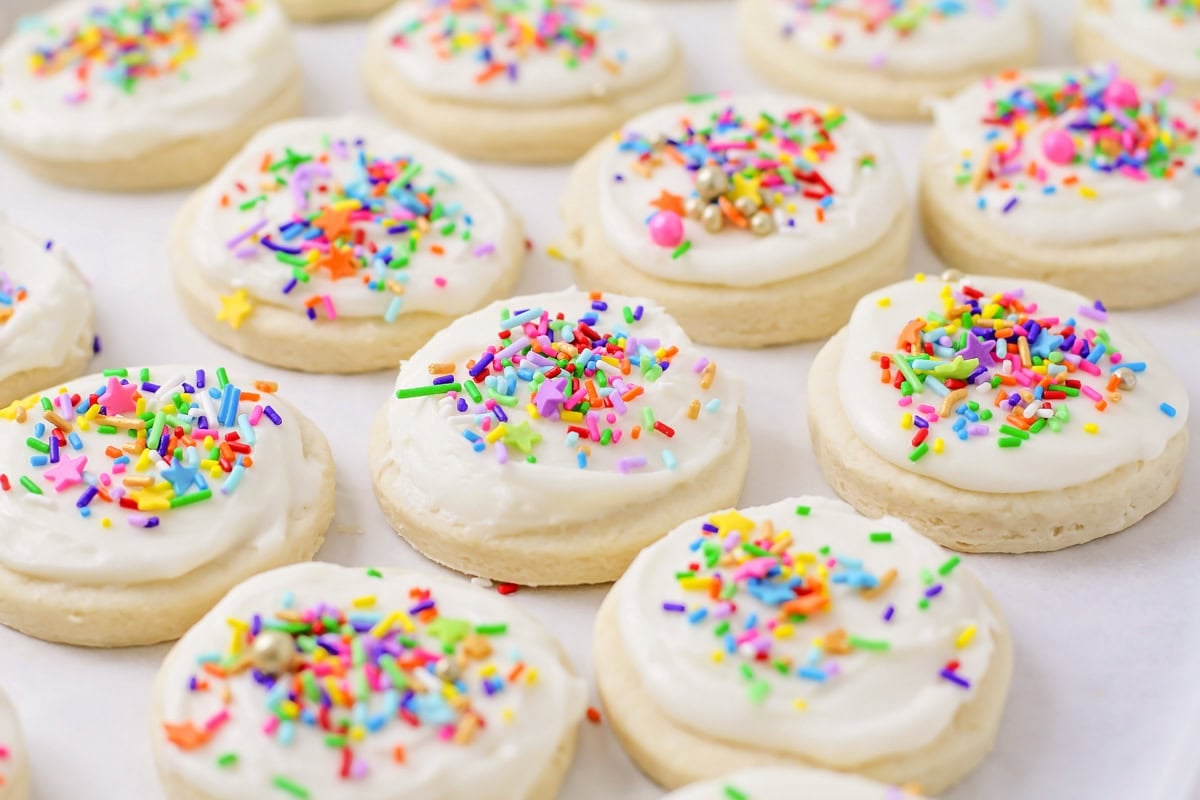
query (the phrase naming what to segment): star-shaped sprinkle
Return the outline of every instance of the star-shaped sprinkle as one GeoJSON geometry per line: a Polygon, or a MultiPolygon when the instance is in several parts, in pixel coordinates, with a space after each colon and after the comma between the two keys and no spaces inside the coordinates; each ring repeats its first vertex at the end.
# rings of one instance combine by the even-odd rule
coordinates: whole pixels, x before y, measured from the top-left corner
{"type": "Polygon", "coordinates": [[[246,289],[237,289],[232,296],[219,296],[221,306],[217,313],[216,320],[225,321],[235,330],[239,329],[244,320],[250,313],[254,307],[249,300],[246,289]]]}
{"type": "Polygon", "coordinates": [[[322,230],[331,242],[341,237],[350,235],[352,231],[349,221],[350,210],[338,210],[328,207],[312,220],[312,225],[322,230]]]}
{"type": "Polygon", "coordinates": [[[137,388],[133,383],[123,383],[119,377],[110,377],[107,382],[105,392],[101,398],[101,404],[108,415],[113,416],[124,414],[135,411],[137,406],[136,396],[137,388]]]}
{"type": "Polygon", "coordinates": [[[755,523],[734,509],[710,516],[709,522],[718,527],[720,536],[733,531],[748,533],[754,529],[755,523]]]}
{"type": "Polygon", "coordinates": [[[995,341],[986,341],[981,339],[971,332],[967,332],[967,344],[963,349],[956,352],[956,355],[965,359],[977,359],[979,363],[990,364],[994,362],[987,357],[992,355],[995,345],[995,341]]]}
{"type": "Polygon", "coordinates": [[[525,421],[517,425],[508,425],[503,439],[506,444],[513,446],[520,450],[524,455],[532,454],[533,446],[542,440],[542,436],[533,430],[529,422],[525,421]]]}
{"type": "Polygon", "coordinates": [[[161,476],[163,480],[168,482],[172,487],[176,496],[184,495],[195,482],[199,471],[198,467],[187,466],[176,460],[171,467],[162,471],[161,476]]]}
{"type": "Polygon", "coordinates": [[[935,376],[939,378],[948,378],[962,380],[967,379],[975,370],[979,364],[977,359],[964,360],[961,356],[956,356],[952,362],[938,364],[933,371],[935,376]]]}
{"type": "Polygon", "coordinates": [[[139,511],[149,511],[168,510],[170,506],[170,500],[174,493],[171,484],[166,482],[161,482],[130,493],[130,498],[137,503],[139,511]]]}
{"type": "Polygon", "coordinates": [[[566,379],[558,378],[544,381],[538,389],[534,401],[538,415],[543,418],[551,418],[557,413],[559,408],[565,401],[563,390],[566,384],[566,379]]]}
{"type": "Polygon", "coordinates": [[[75,485],[82,483],[83,479],[83,473],[89,459],[85,456],[74,458],[64,455],[58,463],[52,466],[43,473],[45,479],[52,482],[56,492],[61,492],[75,485]]]}
{"type": "Polygon", "coordinates": [[[338,280],[348,277],[353,277],[356,273],[356,263],[351,250],[339,248],[334,246],[316,262],[318,267],[326,269],[333,280],[338,280]]]}
{"type": "Polygon", "coordinates": [[[758,204],[762,205],[762,197],[759,189],[762,178],[756,177],[748,177],[740,173],[734,173],[732,177],[733,183],[733,195],[735,200],[744,197],[748,197],[758,204]]]}
{"type": "Polygon", "coordinates": [[[683,198],[664,189],[662,189],[658,198],[650,202],[650,204],[662,211],[669,211],[681,216],[686,215],[683,198]]]}

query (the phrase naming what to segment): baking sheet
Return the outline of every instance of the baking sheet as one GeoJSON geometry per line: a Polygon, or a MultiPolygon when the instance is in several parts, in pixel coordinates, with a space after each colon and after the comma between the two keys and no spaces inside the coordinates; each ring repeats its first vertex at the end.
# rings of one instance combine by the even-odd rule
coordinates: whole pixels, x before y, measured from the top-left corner
{"type": "MultiPolygon", "coordinates": [[[[1016,641],[1016,663],[1011,695],[994,754],[947,797],[953,800],[1031,798],[1200,798],[1200,535],[1200,456],[1192,452],[1176,499],[1131,531],[1057,554],[963,557],[1000,599],[1016,641]]],[[[180,318],[170,285],[166,257],[167,228],[186,193],[123,196],[77,192],[41,184],[0,156],[0,212],[67,247],[94,284],[104,351],[92,368],[190,361],[236,365],[242,373],[279,380],[283,392],[323,428],[332,443],[338,466],[337,516],[319,558],[344,564],[404,566],[438,571],[393,534],[374,503],[366,461],[368,423],[394,379],[386,373],[355,377],[305,376],[247,362],[212,344],[180,318]]],[[[25,727],[32,759],[35,800],[154,800],[161,796],[153,770],[147,728],[151,683],[166,646],[99,652],[48,644],[0,628],[0,683],[14,699],[25,727]]],[[[798,493],[830,493],[811,456],[804,410],[807,373],[818,344],[754,352],[716,351],[724,368],[738,369],[748,380],[747,414],[754,449],[743,504],[760,504],[798,493]]],[[[535,247],[518,290],[526,292],[564,288],[572,283],[566,266],[543,255],[560,231],[557,211],[568,169],[487,166],[484,170],[525,219],[535,247]]],[[[740,61],[731,33],[733,3],[679,1],[660,5],[661,14],[685,42],[695,91],[746,90],[762,85],[740,61]]],[[[369,112],[357,69],[366,26],[355,23],[296,30],[307,82],[309,113],[369,112]]],[[[606,724],[584,724],[577,758],[561,797],[573,800],[649,800],[662,795],[627,759],[606,724]]],[[[604,589],[524,590],[507,599],[539,616],[562,641],[581,672],[591,678],[591,622],[604,589]]],[[[1200,296],[1162,309],[1132,314],[1196,396],[1200,389],[1200,296]]],[[[1070,2],[1035,0],[1044,26],[1043,64],[1067,63],[1070,2]]],[[[903,163],[911,192],[926,125],[887,125],[888,139],[903,163]]],[[[939,272],[940,266],[917,236],[909,271],[939,272]]]]}

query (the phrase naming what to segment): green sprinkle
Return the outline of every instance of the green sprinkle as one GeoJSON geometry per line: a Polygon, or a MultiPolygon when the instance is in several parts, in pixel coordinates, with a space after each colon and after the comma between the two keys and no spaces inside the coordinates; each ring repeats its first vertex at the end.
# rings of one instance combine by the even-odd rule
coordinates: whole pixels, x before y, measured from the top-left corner
{"type": "Polygon", "coordinates": [[[871,532],[869,536],[870,541],[874,543],[882,543],[891,542],[893,539],[891,532],[871,532]]]}
{"type": "Polygon", "coordinates": [[[795,513],[799,516],[808,516],[812,509],[808,506],[801,505],[796,507],[795,513]]]}
{"type": "Polygon", "coordinates": [[[216,373],[218,381],[218,388],[224,389],[223,388],[230,383],[224,366],[217,369],[216,373]]]}
{"type": "Polygon", "coordinates": [[[674,249],[672,253],[672,259],[677,259],[684,255],[691,247],[693,243],[689,240],[685,240],[674,249]]]}
{"type": "Polygon", "coordinates": [[[1030,438],[1030,434],[1026,431],[1006,424],[1001,424],[1000,429],[1001,432],[1013,437],[1024,440],[1028,440],[1030,438]]]}
{"type": "Polygon", "coordinates": [[[726,785],[723,790],[725,797],[729,800],[749,800],[749,796],[732,786],[726,785]]]}
{"type": "Polygon", "coordinates": [[[111,370],[106,370],[102,373],[104,377],[115,377],[128,378],[128,369],[109,369],[111,370]]]}
{"type": "Polygon", "coordinates": [[[758,679],[751,684],[748,691],[751,702],[757,704],[763,703],[770,691],[770,685],[766,680],[758,679]]]}
{"type": "Polygon", "coordinates": [[[887,652],[890,648],[890,643],[885,640],[873,640],[854,636],[850,636],[847,641],[853,647],[859,649],[876,652],[887,652]]]}
{"type": "Polygon", "coordinates": [[[474,381],[468,381],[462,385],[467,394],[474,403],[481,403],[483,399],[482,393],[480,391],[474,381]]]}
{"type": "Polygon", "coordinates": [[[1022,440],[1018,438],[1005,437],[998,439],[998,446],[1002,448],[1016,448],[1021,446],[1022,440]]]}
{"type": "Polygon", "coordinates": [[[366,571],[367,576],[373,578],[382,578],[382,573],[378,570],[374,568],[368,568],[366,571]]]}
{"type": "Polygon", "coordinates": [[[174,497],[169,501],[171,509],[192,505],[212,498],[212,489],[205,489],[190,494],[174,497]]]}
{"type": "Polygon", "coordinates": [[[488,636],[493,636],[502,635],[506,633],[508,629],[507,623],[495,623],[491,624],[477,625],[474,630],[478,634],[488,636]]]}
{"type": "Polygon", "coordinates": [[[216,761],[218,766],[224,768],[228,768],[236,765],[238,761],[238,757],[236,753],[229,752],[219,756],[216,761]]]}
{"type": "Polygon", "coordinates": [[[446,394],[453,391],[462,391],[463,385],[459,383],[450,383],[446,384],[421,386],[397,390],[395,395],[399,399],[409,399],[413,398],[446,394]]]}
{"type": "Polygon", "coordinates": [[[927,443],[922,442],[918,447],[909,454],[909,459],[911,462],[915,462],[919,460],[928,452],[929,448],[927,443]]]}
{"type": "Polygon", "coordinates": [[[118,429],[116,427],[109,425],[98,425],[97,428],[97,432],[101,434],[106,434],[110,435],[118,433],[118,429]]]}
{"type": "Polygon", "coordinates": [[[49,454],[50,448],[48,444],[34,437],[30,437],[25,441],[28,447],[44,454],[49,454]]]}
{"type": "Polygon", "coordinates": [[[938,574],[944,576],[948,575],[960,564],[960,558],[956,556],[952,556],[938,568],[938,574]]]}
{"type": "Polygon", "coordinates": [[[41,489],[27,476],[21,476],[19,483],[30,493],[36,495],[42,495],[43,493],[41,489]]]}
{"type": "Polygon", "coordinates": [[[272,780],[274,787],[292,796],[301,800],[308,800],[311,796],[309,791],[301,785],[283,776],[275,775],[272,780]]]}

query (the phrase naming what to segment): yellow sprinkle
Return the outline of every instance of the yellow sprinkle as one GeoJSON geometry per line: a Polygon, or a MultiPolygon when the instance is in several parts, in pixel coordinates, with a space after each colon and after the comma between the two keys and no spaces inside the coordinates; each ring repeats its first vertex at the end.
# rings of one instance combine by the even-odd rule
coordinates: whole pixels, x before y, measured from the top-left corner
{"type": "Polygon", "coordinates": [[[805,700],[800,698],[793,699],[793,707],[798,711],[803,711],[807,709],[807,704],[805,700]]]}
{"type": "Polygon", "coordinates": [[[488,444],[491,444],[503,437],[507,431],[505,423],[502,423],[488,433],[485,439],[488,444]]]}
{"type": "Polygon", "coordinates": [[[512,708],[507,707],[502,710],[502,719],[506,722],[512,722],[515,717],[514,710],[513,712],[512,708]]]}
{"type": "Polygon", "coordinates": [[[530,685],[537,683],[538,677],[538,672],[536,668],[531,668],[526,671],[526,683],[530,685]]]}
{"type": "Polygon", "coordinates": [[[112,523],[110,518],[105,517],[101,519],[101,527],[107,529],[112,527],[112,523]]]}
{"type": "Polygon", "coordinates": [[[944,441],[945,440],[939,437],[934,440],[933,446],[933,450],[935,454],[939,454],[943,453],[945,445],[944,441]]]}
{"type": "Polygon", "coordinates": [[[917,273],[913,278],[915,282],[922,283],[926,280],[926,275],[923,273],[917,273]]]}
{"type": "Polygon", "coordinates": [[[360,725],[357,725],[350,729],[350,738],[356,742],[361,742],[365,739],[366,733],[365,728],[360,725]]]}
{"type": "Polygon", "coordinates": [[[976,626],[972,624],[964,628],[955,641],[955,646],[959,649],[964,649],[971,643],[976,633],[976,626]]]}
{"type": "Polygon", "coordinates": [[[685,578],[680,578],[678,582],[681,589],[688,591],[708,591],[712,582],[712,578],[702,577],[687,577],[685,578]]]}
{"type": "Polygon", "coordinates": [[[711,655],[711,660],[715,663],[722,663],[724,659],[724,652],[720,650],[714,650],[711,655]]]}
{"type": "Polygon", "coordinates": [[[533,419],[538,419],[539,417],[535,404],[529,403],[526,407],[527,414],[533,419]]]}
{"type": "Polygon", "coordinates": [[[494,663],[489,663],[480,668],[479,675],[483,677],[489,677],[495,674],[497,670],[494,663]]]}
{"type": "Polygon", "coordinates": [[[794,633],[794,629],[791,625],[785,624],[781,624],[776,627],[773,634],[776,639],[786,639],[791,637],[794,633]]]}
{"type": "Polygon", "coordinates": [[[554,244],[546,247],[546,254],[554,259],[565,260],[565,256],[554,244]]]}
{"type": "Polygon", "coordinates": [[[1078,191],[1081,196],[1086,199],[1097,199],[1098,194],[1094,188],[1086,186],[1080,186],[1078,191]]]}
{"type": "Polygon", "coordinates": [[[579,422],[583,421],[583,415],[581,412],[573,411],[560,411],[560,419],[565,422],[579,422]]]}
{"type": "Polygon", "coordinates": [[[890,297],[885,296],[877,299],[877,305],[882,308],[890,306],[891,302],[890,297]]]}
{"type": "Polygon", "coordinates": [[[362,596],[352,599],[352,605],[356,608],[368,608],[374,606],[376,602],[376,596],[362,596]]]}
{"type": "Polygon", "coordinates": [[[913,425],[913,415],[909,412],[905,412],[902,416],[900,424],[901,428],[905,430],[911,429],[913,425]]]}
{"type": "Polygon", "coordinates": [[[243,620],[232,618],[227,618],[226,623],[237,631],[243,632],[249,628],[248,623],[243,620]]]}
{"type": "Polygon", "coordinates": [[[1094,423],[1086,423],[1083,427],[1084,431],[1090,434],[1094,434],[1098,433],[1099,429],[1098,425],[1094,423]]]}

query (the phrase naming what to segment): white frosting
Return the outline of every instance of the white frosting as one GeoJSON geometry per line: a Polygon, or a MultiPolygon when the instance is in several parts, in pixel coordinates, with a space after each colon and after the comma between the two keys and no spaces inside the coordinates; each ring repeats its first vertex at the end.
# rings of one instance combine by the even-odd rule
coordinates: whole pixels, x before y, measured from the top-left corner
{"type": "Polygon", "coordinates": [[[255,301],[284,306],[303,314],[310,297],[330,296],[339,317],[382,317],[396,296],[378,276],[401,288],[400,314],[423,311],[457,316],[478,307],[512,265],[507,260],[519,232],[501,199],[472,167],[427,143],[389,127],[357,117],[294,120],[274,125],[258,133],[204,190],[190,239],[193,257],[209,281],[223,286],[245,288],[255,301]],[[279,230],[298,216],[315,216],[332,198],[334,186],[343,186],[360,195],[372,196],[358,157],[365,153],[367,159],[416,163],[422,168],[410,185],[414,193],[434,189],[434,199],[450,212],[433,223],[415,251],[409,252],[410,231],[387,233],[407,224],[415,229],[412,213],[399,200],[415,201],[415,195],[396,185],[386,207],[392,211],[352,224],[366,234],[366,243],[393,250],[408,257],[408,266],[392,270],[376,260],[374,267],[335,281],[324,267],[308,268],[309,281],[284,294],[295,269],[258,242],[265,236],[276,244],[296,249],[305,237],[286,239],[279,230]],[[329,156],[295,170],[263,170],[264,159],[280,164],[287,150],[303,156],[329,156]],[[265,220],[266,224],[250,238],[242,234],[265,220]],[[257,197],[264,198],[248,211],[239,207],[257,197]],[[370,287],[362,282],[364,274],[373,277],[370,287]],[[279,186],[275,177],[286,178],[289,185],[279,186]],[[448,223],[454,230],[441,233],[448,223]]]}
{"type": "Polygon", "coordinates": [[[732,773],[720,779],[693,784],[669,794],[664,800],[730,800],[733,796],[728,790],[733,788],[743,800],[896,800],[914,799],[917,795],[904,793],[898,789],[881,784],[859,776],[822,770],[787,767],[762,767],[732,773]]]}
{"type": "MultiPolygon", "coordinates": [[[[891,75],[942,75],[981,66],[1006,65],[1028,50],[1035,36],[1034,24],[1025,0],[960,0],[961,12],[947,15],[927,14],[914,29],[901,29],[891,24],[889,10],[898,4],[892,0],[837,0],[814,3],[810,0],[765,0],[772,19],[795,46],[807,55],[825,61],[859,67],[868,66],[891,75]],[[866,21],[880,20],[869,28],[866,21]]],[[[902,20],[933,3],[900,1],[902,20]]]]}
{"type": "MultiPolygon", "coordinates": [[[[363,570],[313,562],[264,573],[238,586],[180,640],[163,665],[158,692],[160,718],[169,725],[190,722],[199,727],[222,709],[220,685],[226,682],[204,676],[196,660],[228,652],[229,618],[247,621],[256,613],[271,619],[286,593],[294,596],[291,607],[301,611],[322,602],[356,614],[385,616],[394,609],[407,610],[416,602],[408,592],[415,587],[430,589],[440,617],[465,620],[473,626],[507,623],[506,633],[488,637],[494,651],[487,659],[471,661],[462,671],[471,707],[485,722],[468,745],[439,739],[439,725],[426,722],[418,727],[396,717],[351,745],[356,761],[366,762],[366,776],[349,779],[339,777],[341,751],[324,744],[324,730],[298,723],[292,741],[285,746],[262,731],[269,717],[266,691],[247,670],[230,679],[229,718],[203,747],[186,752],[165,741],[158,748],[163,767],[203,794],[228,800],[259,800],[272,794],[274,777],[283,776],[308,790],[312,798],[335,800],[523,800],[563,740],[580,721],[586,704],[586,685],[563,665],[558,645],[538,622],[495,594],[452,579],[417,573],[384,570],[382,579],[369,578],[363,570]],[[502,675],[508,675],[516,662],[524,664],[523,674],[490,697],[480,689],[481,676],[489,663],[502,675]],[[205,692],[188,691],[188,681],[194,674],[207,679],[215,688],[205,692]],[[219,754],[237,753],[237,765],[223,770],[214,763],[219,754]],[[365,596],[375,597],[373,606],[352,608],[353,600],[365,596]],[[404,747],[404,764],[393,761],[395,746],[404,747]]],[[[438,691],[440,685],[427,668],[413,670],[414,680],[438,691]]],[[[439,645],[420,623],[414,636],[427,651],[439,645]]],[[[361,710],[371,717],[380,713],[382,702],[377,691],[361,710]]],[[[352,718],[347,708],[336,708],[333,719],[352,718]]]]}
{"type": "Polygon", "coordinates": [[[0,296],[23,288],[27,299],[18,302],[15,297],[0,298],[0,311],[13,311],[7,321],[0,322],[0,381],[26,371],[57,367],[82,355],[79,350],[92,344],[82,340],[92,324],[92,299],[82,277],[56,244],[47,249],[46,243],[25,230],[10,224],[0,215],[0,296]]]}
{"type": "MultiPolygon", "coordinates": [[[[931,404],[940,412],[942,399],[932,388],[914,396],[913,406],[899,407],[900,391],[880,381],[880,365],[870,360],[871,353],[895,354],[897,338],[908,322],[931,311],[944,314],[941,280],[908,281],[873,292],[860,299],[846,331],[845,347],[838,373],[838,392],[842,406],[857,436],[879,456],[897,466],[973,492],[1014,493],[1059,489],[1088,483],[1124,465],[1158,457],[1186,422],[1190,402],[1185,387],[1149,343],[1118,316],[1100,322],[1079,314],[1080,306],[1092,304],[1073,292],[1032,281],[970,276],[964,282],[988,295],[1025,289],[1024,302],[1037,304],[1036,318],[1076,318],[1078,330],[1106,330],[1122,359],[1114,365],[1107,354],[1098,362],[1099,377],[1078,371],[1068,375],[1108,398],[1107,386],[1112,370],[1123,364],[1146,363],[1145,371],[1136,374],[1137,386],[1100,412],[1086,395],[1062,401],[1071,417],[1058,433],[1045,429],[1017,448],[1000,448],[997,443],[1007,414],[993,405],[998,390],[969,388],[967,398],[994,412],[987,434],[960,441],[951,429],[952,419],[943,419],[930,428],[929,444],[937,437],[945,438],[944,453],[930,452],[914,463],[909,457],[916,428],[902,430],[900,421],[905,412],[917,413],[918,404],[931,404]],[[1162,402],[1173,406],[1177,413],[1171,418],[1160,409],[1162,402]],[[1098,425],[1098,433],[1087,433],[1086,424],[1098,425]]],[[[1020,387],[1004,386],[1009,393],[1020,387]]]]}
{"type": "MultiPolygon", "coordinates": [[[[276,547],[288,537],[289,516],[317,495],[323,466],[304,458],[298,413],[285,406],[273,395],[264,393],[258,402],[242,401],[239,412],[250,415],[255,405],[272,405],[284,421],[277,427],[265,415],[254,428],[253,463],[231,494],[222,493],[226,478],[214,478],[206,468],[200,471],[213,495],[210,500],[170,510],[128,510],[96,498],[89,507],[90,517],[84,517],[75,505],[86,485],[109,475],[114,492],[130,477],[159,476],[154,483],[161,490],[170,477],[162,477],[163,463],[138,470],[136,454],[124,472],[114,471],[113,460],[105,454],[106,447],[130,444],[131,438],[100,433],[93,423],[84,431],[76,419],[72,424],[83,448],[62,447],[60,458],[87,458],[83,481],[58,492],[41,467],[31,466],[30,458],[40,454],[26,444],[44,418],[41,405],[32,403],[23,424],[13,419],[15,406],[0,411],[0,473],[8,475],[12,489],[0,493],[0,565],[33,578],[87,585],[114,586],[178,578],[239,549],[276,547]],[[144,528],[129,522],[150,515],[161,518],[158,527],[144,528]],[[18,482],[25,475],[44,492],[35,496],[18,482]],[[104,518],[110,519],[112,527],[102,528],[104,518]]],[[[175,367],[151,368],[150,379],[163,387],[147,399],[147,411],[154,412],[165,406],[185,380],[194,384],[195,368],[175,367]]],[[[65,384],[68,390],[83,397],[107,386],[107,379],[94,374],[65,384]]],[[[216,414],[221,402],[206,396],[201,401],[216,414]]],[[[230,380],[245,392],[255,391],[253,383],[230,380]]],[[[206,369],[208,386],[217,386],[215,369],[206,369]]],[[[137,383],[138,369],[130,369],[131,381],[137,383]]],[[[235,428],[221,427],[222,436],[235,428]]]]}
{"type": "MultiPolygon", "coordinates": [[[[1174,179],[1134,179],[1118,171],[1103,173],[1084,164],[1057,165],[1043,156],[1043,136],[1060,120],[1029,118],[1030,127],[1024,137],[1021,167],[1031,160],[1045,172],[1045,181],[1037,181],[1021,174],[1014,176],[1007,187],[990,180],[978,194],[965,182],[957,188],[962,202],[974,208],[983,200],[982,217],[1006,235],[1034,244],[1068,246],[1195,232],[1200,228],[1200,148],[1182,158],[1174,179]],[[1003,210],[1014,196],[1019,203],[1008,214],[1003,210]],[[1096,194],[1091,200],[1081,195],[1080,186],[1096,194]],[[1044,183],[1056,187],[1050,195],[1043,192],[1044,183]],[[1072,177],[1078,178],[1078,186],[1063,183],[1072,177]]],[[[995,142],[1012,143],[1012,130],[983,124],[996,93],[1006,96],[1021,84],[1031,81],[1060,82],[1065,73],[1085,78],[1085,69],[1042,69],[1019,72],[1015,80],[997,78],[991,83],[977,83],[951,99],[935,101],[936,126],[947,146],[942,158],[947,182],[953,182],[955,174],[969,173],[995,142]],[[989,140],[989,131],[1001,131],[996,141],[989,140]]],[[[1168,100],[1169,116],[1181,118],[1190,129],[1200,128],[1200,109],[1179,99],[1168,100]]]]}
{"type": "MultiPolygon", "coordinates": [[[[830,133],[837,150],[813,163],[800,148],[782,150],[776,143],[762,140],[757,152],[773,161],[786,155],[799,167],[817,172],[834,190],[833,205],[823,211],[824,221],[818,221],[816,201],[789,194],[775,204],[776,233],[761,237],[728,223],[719,233],[709,233],[697,219],[684,218],[684,237],[692,246],[682,256],[674,257],[673,248],[661,246],[651,238],[646,220],[658,210],[651,204],[664,190],[687,199],[695,196],[695,173],[667,157],[646,176],[633,168],[640,150],[617,146],[606,152],[598,168],[599,215],[607,239],[626,261],[645,273],[668,280],[711,285],[756,286],[823,269],[870,248],[889,231],[906,203],[907,196],[897,164],[877,128],[860,115],[847,111],[845,121],[830,133]],[[874,157],[873,166],[862,165],[865,156],[874,157]]],[[[764,112],[779,120],[804,108],[824,114],[830,109],[827,103],[782,95],[761,93],[665,106],[635,118],[624,127],[623,141],[653,142],[662,134],[676,141],[686,134],[680,120],[685,119],[697,128],[710,126],[715,116],[731,107],[752,126],[764,112]]],[[[802,134],[805,145],[818,141],[811,118],[806,117],[788,129],[802,134]]],[[[717,131],[709,144],[692,157],[705,160],[711,146],[739,138],[717,131]]],[[[779,191],[764,187],[763,196],[771,201],[779,191]]],[[[733,151],[742,160],[750,160],[748,151],[733,151]]]]}
{"type": "Polygon", "coordinates": [[[1106,0],[1107,10],[1099,9],[1089,4],[1083,8],[1082,21],[1085,26],[1152,65],[1174,76],[1190,79],[1200,79],[1200,16],[1194,12],[1189,16],[1177,16],[1178,12],[1165,10],[1149,0],[1106,0]]]}
{"type": "Polygon", "coordinates": [[[456,7],[446,0],[403,0],[373,25],[373,35],[388,52],[388,63],[405,82],[423,94],[440,98],[517,107],[538,107],[588,99],[608,93],[625,92],[655,80],[671,66],[677,56],[673,37],[649,8],[617,0],[553,0],[554,14],[567,18],[543,21],[544,3],[533,0],[504,0],[456,7]],[[563,39],[552,40],[540,48],[532,43],[536,32],[553,34],[561,26],[595,37],[595,44],[576,50],[563,39]],[[514,78],[507,70],[486,81],[478,78],[488,65],[479,55],[484,39],[489,39],[492,61],[516,72],[514,78]],[[452,47],[444,38],[444,30],[452,25],[456,33],[452,47]],[[495,14],[481,10],[489,4],[495,14]],[[577,63],[567,64],[573,53],[577,63]]]}
{"type": "MultiPolygon", "coordinates": [[[[625,507],[664,496],[727,456],[735,446],[743,384],[723,366],[706,390],[695,368],[704,356],[662,309],[650,301],[607,295],[609,309],[593,327],[598,333],[625,333],[642,341],[658,340],[663,348],[675,346],[680,350],[662,376],[653,381],[644,379],[636,365],[626,377],[606,363],[605,373],[623,378],[626,387],[640,386],[645,393],[623,404],[626,412],[605,419],[615,408],[597,415],[598,430],[609,428],[622,431],[621,441],[607,446],[586,439],[570,443],[566,423],[557,418],[531,418],[527,408],[531,394],[527,383],[518,381],[516,406],[504,407],[510,430],[527,424],[542,440],[532,449],[538,463],[528,463],[516,446],[507,446],[508,463],[500,463],[496,447],[477,453],[463,431],[486,436],[476,413],[459,414],[451,396],[390,400],[388,410],[389,449],[387,458],[397,471],[396,482],[407,502],[423,503],[422,513],[443,513],[470,527],[475,536],[505,536],[547,526],[589,522],[625,507]],[[657,431],[644,431],[634,440],[631,428],[642,425],[644,408],[651,408],[655,419],[676,431],[671,439],[657,431]],[[645,309],[641,321],[630,324],[623,322],[622,307],[645,309]],[[645,459],[642,465],[621,472],[625,459],[645,459]],[[582,446],[591,451],[584,470],[577,460],[582,446]],[[687,416],[693,400],[703,404],[695,420],[687,416]],[[569,497],[571,502],[547,502],[548,497],[569,497]]],[[[467,379],[466,361],[478,359],[497,340],[502,308],[517,312],[535,307],[575,322],[592,306],[586,293],[569,290],[506,300],[462,318],[433,337],[401,370],[396,389],[430,385],[429,364],[456,364],[455,381],[467,379]]]]}
{"type": "MultiPolygon", "coordinates": [[[[128,5],[125,0],[69,0],[48,10],[44,16],[26,21],[0,49],[0,137],[9,144],[42,158],[93,161],[133,158],[163,145],[234,127],[275,97],[289,80],[296,79],[298,68],[284,15],[273,0],[251,0],[259,9],[220,32],[205,30],[196,37],[194,55],[175,71],[156,77],[140,78],[129,92],[107,76],[108,64],[102,59],[90,61],[92,73],[86,84],[86,97],[81,100],[75,62],[49,76],[30,71],[31,54],[61,44],[92,8],[115,9],[128,5]]],[[[156,63],[165,63],[167,55],[155,50],[156,63]]],[[[210,0],[192,0],[197,7],[210,7],[210,0]]],[[[163,6],[163,0],[152,0],[150,6],[163,6]]]]}
{"type": "Polygon", "coordinates": [[[14,796],[12,792],[13,780],[18,772],[23,772],[25,768],[26,754],[20,723],[10,698],[0,689],[0,800],[6,800],[14,796]]]}
{"type": "MultiPolygon", "coordinates": [[[[803,497],[738,512],[724,512],[690,521],[643,551],[614,589],[622,640],[643,688],[659,710],[676,723],[710,737],[751,747],[809,758],[844,768],[926,747],[947,729],[960,709],[975,697],[1003,627],[962,565],[941,574],[951,556],[895,518],[867,519],[840,501],[803,497]],[[763,602],[745,583],[733,581],[739,565],[729,564],[707,569],[705,551],[692,548],[703,537],[721,553],[721,542],[732,533],[739,563],[758,561],[740,550],[735,526],[757,527],[744,541],[761,541],[764,521],[772,523],[775,537],[790,532],[794,562],[814,556],[804,569],[804,580],[824,582],[830,605],[789,626],[779,604],[763,602]],[[708,584],[686,591],[675,575],[691,566],[702,580],[721,573],[724,587],[738,586],[731,602],[737,609],[723,616],[718,609],[730,603],[709,601],[708,584]],[[877,598],[864,597],[862,588],[840,581],[839,574],[867,574],[877,581],[894,568],[896,578],[877,598]],[[879,652],[852,645],[842,654],[822,652],[820,643],[840,628],[851,641],[887,642],[889,649],[879,652]],[[755,642],[739,642],[735,653],[726,652],[727,640],[752,630],[770,644],[769,662],[755,661],[755,642]],[[958,660],[956,675],[971,685],[967,689],[939,676],[948,662],[958,660]],[[921,575],[926,569],[939,592],[923,611],[917,606],[929,590],[921,575]],[[821,658],[815,667],[826,674],[824,681],[799,677],[814,655],[821,658]],[[970,625],[976,630],[964,648],[955,643],[970,625]],[[871,532],[891,532],[890,542],[871,542],[871,532]],[[700,526],[709,521],[721,530],[705,538],[700,526]],[[752,699],[753,685],[766,683],[765,697],[752,699]],[[663,603],[685,604],[685,612],[665,611],[663,603]],[[729,622],[729,637],[714,633],[720,623],[729,622]],[[696,623],[692,615],[705,608],[708,616],[696,623]],[[810,508],[807,517],[796,513],[800,505],[810,508]],[[846,566],[860,559],[861,573],[846,566]],[[890,622],[883,618],[888,607],[895,607],[890,622]],[[753,680],[742,674],[743,666],[752,670],[753,680]],[[787,675],[774,667],[786,663],[787,675]],[[843,565],[830,568],[831,557],[843,565]]],[[[791,596],[783,578],[775,578],[769,586],[791,596]]]]}

